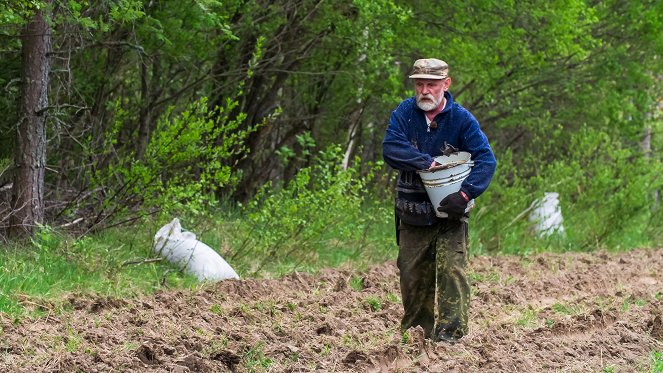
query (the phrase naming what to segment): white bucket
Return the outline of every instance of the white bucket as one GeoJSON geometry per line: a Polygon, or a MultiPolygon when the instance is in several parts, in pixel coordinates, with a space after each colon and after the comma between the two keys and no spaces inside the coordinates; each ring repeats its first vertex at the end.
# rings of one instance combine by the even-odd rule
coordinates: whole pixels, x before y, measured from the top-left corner
{"type": "Polygon", "coordinates": [[[447,156],[439,156],[433,159],[441,165],[428,170],[424,170],[418,171],[429,197],[438,217],[447,218],[447,213],[436,211],[440,203],[446,196],[460,190],[462,183],[469,174],[473,165],[470,153],[464,152],[458,152],[447,156]]]}

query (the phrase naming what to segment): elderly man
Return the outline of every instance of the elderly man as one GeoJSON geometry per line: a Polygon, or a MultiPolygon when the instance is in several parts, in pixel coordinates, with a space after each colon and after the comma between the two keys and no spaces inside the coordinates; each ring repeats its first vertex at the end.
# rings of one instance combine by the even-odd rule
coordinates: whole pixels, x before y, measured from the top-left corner
{"type": "Polygon", "coordinates": [[[415,61],[410,79],[414,80],[415,96],[402,101],[392,113],[383,144],[383,156],[388,165],[399,171],[395,209],[399,252],[397,262],[400,273],[400,282],[404,312],[401,327],[403,331],[418,325],[422,327],[426,337],[438,341],[454,342],[468,333],[468,322],[470,287],[466,272],[468,260],[468,206],[473,205],[473,200],[486,190],[493,176],[496,166],[495,157],[487,139],[473,115],[454,100],[448,90],[451,83],[447,62],[430,58],[415,61]],[[438,206],[433,206],[416,171],[436,166],[433,158],[451,151],[465,151],[471,154],[474,165],[469,175],[462,183],[460,191],[445,197],[438,206]],[[439,218],[434,209],[447,214],[448,218],[439,218]]]}

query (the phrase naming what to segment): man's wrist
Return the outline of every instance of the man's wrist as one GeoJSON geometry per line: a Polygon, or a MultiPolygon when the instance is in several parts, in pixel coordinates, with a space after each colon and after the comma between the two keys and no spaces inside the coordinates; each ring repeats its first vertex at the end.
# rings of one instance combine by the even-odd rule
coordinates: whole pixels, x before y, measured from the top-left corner
{"type": "Polygon", "coordinates": [[[469,202],[470,200],[469,196],[463,191],[461,189],[460,194],[463,198],[466,201],[464,202],[469,202]]]}

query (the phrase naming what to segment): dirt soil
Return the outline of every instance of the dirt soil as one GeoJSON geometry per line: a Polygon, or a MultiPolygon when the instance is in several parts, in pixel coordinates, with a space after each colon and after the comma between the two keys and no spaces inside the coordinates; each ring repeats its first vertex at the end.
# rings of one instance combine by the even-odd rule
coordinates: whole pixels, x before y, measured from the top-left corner
{"type": "MultiPolygon", "coordinates": [[[[358,274],[348,269],[325,270],[317,275],[293,274],[277,280],[225,281],[193,291],[162,290],[157,294],[136,299],[119,299],[72,296],[67,299],[72,311],[31,319],[12,320],[0,314],[0,372],[301,372],[305,371],[344,372],[655,372],[653,352],[663,352],[663,250],[658,250],[637,250],[626,253],[550,254],[522,257],[474,257],[471,262],[472,298],[470,334],[454,344],[424,340],[421,329],[413,329],[402,335],[398,329],[402,309],[395,263],[389,262],[358,274]]],[[[49,309],[47,305],[26,298],[25,305],[49,309]]]]}

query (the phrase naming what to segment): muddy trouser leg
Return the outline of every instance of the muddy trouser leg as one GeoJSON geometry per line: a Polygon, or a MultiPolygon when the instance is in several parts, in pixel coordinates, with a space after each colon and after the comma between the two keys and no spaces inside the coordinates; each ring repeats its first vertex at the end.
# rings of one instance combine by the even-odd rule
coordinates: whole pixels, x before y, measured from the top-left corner
{"type": "Polygon", "coordinates": [[[397,265],[400,271],[400,284],[404,313],[401,323],[401,330],[404,331],[418,325],[422,326],[426,338],[433,336],[435,317],[434,311],[435,293],[435,263],[434,238],[438,230],[438,226],[414,226],[401,222],[399,226],[399,253],[397,261],[397,265]]]}
{"type": "Polygon", "coordinates": [[[437,253],[436,257],[437,313],[437,325],[435,331],[437,337],[441,336],[459,338],[469,333],[468,320],[470,296],[470,286],[466,271],[469,251],[468,238],[468,223],[456,220],[446,220],[442,226],[435,246],[437,253]]]}

